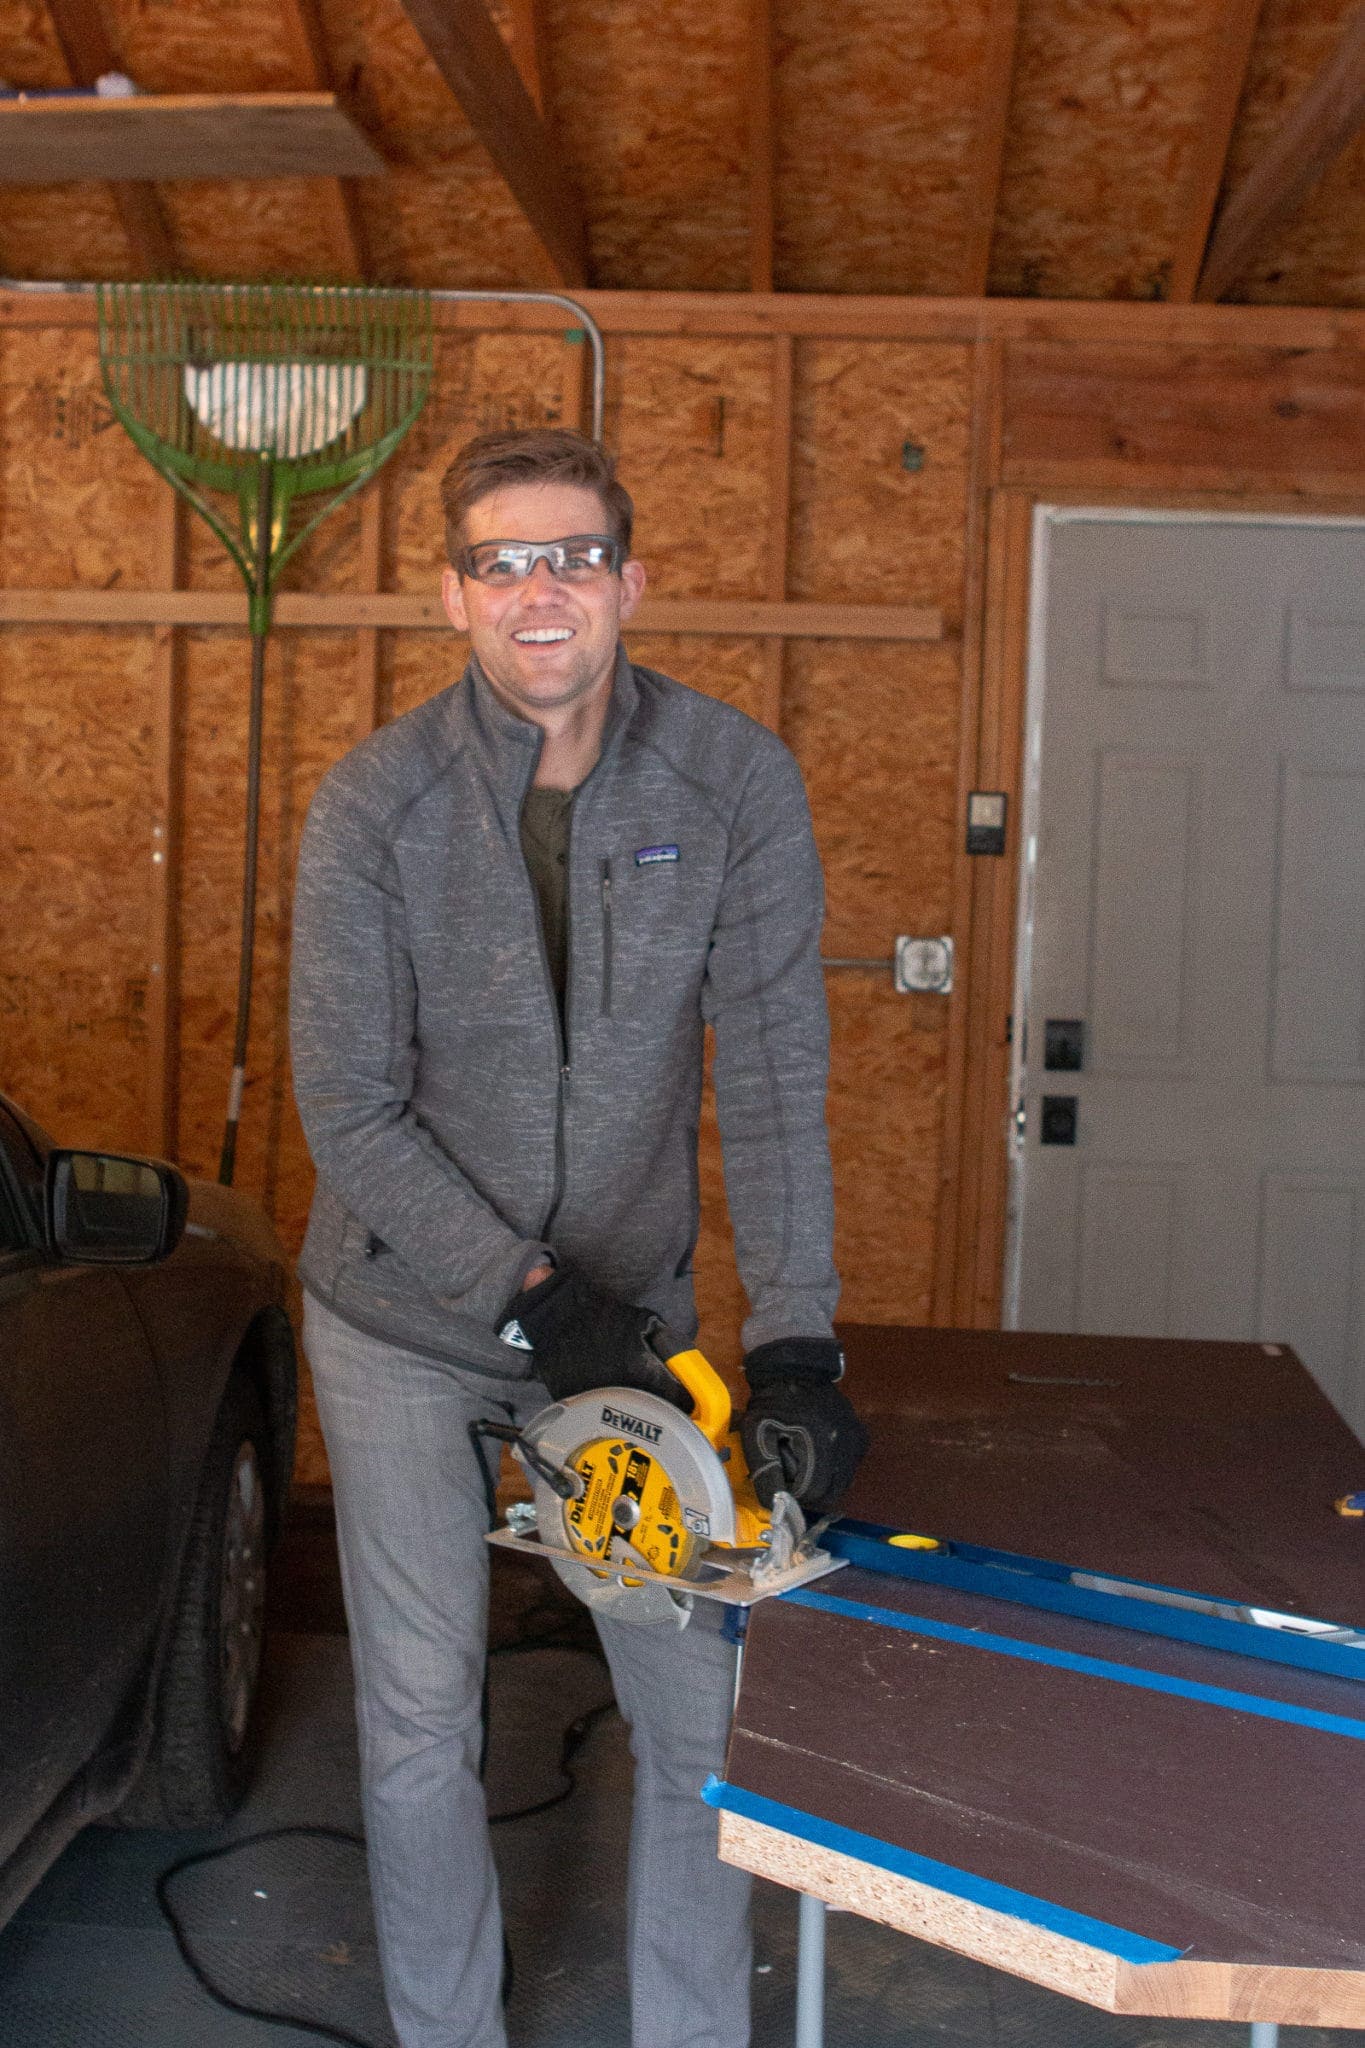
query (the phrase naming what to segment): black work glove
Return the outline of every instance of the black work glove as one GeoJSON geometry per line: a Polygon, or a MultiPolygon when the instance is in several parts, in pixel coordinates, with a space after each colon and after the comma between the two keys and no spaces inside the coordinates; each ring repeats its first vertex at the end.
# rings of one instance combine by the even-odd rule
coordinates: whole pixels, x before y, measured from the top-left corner
{"type": "Polygon", "coordinates": [[[664,1327],[654,1312],[625,1303],[597,1286],[571,1265],[560,1264],[543,1280],[513,1296],[499,1325],[500,1334],[509,1320],[517,1322],[533,1352],[533,1372],[556,1401],[600,1387],[629,1387],[655,1394],[690,1413],[692,1400],[650,1342],[664,1327]]]}
{"type": "Polygon", "coordinates": [[[842,1372],[843,1356],[835,1340],[800,1338],[774,1341],[746,1355],[745,1369],[753,1393],[740,1423],[743,1450],[759,1502],[769,1508],[778,1489],[792,1493],[811,1519],[830,1513],[850,1484],[869,1443],[866,1429],[835,1382],[842,1372]]]}

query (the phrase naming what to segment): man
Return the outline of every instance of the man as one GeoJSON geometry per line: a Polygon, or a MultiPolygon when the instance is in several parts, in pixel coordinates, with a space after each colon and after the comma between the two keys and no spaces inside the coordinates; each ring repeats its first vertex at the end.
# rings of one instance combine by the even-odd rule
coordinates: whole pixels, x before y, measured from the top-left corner
{"type": "MultiPolygon", "coordinates": [[[[631,553],[631,503],[605,455],[580,435],[549,430],[482,436],[459,454],[442,482],[449,551],[443,602],[473,651],[460,682],[367,740],[324,779],[304,834],[296,899],[292,1043],[298,1101],[319,1177],[300,1269],[308,1292],[305,1332],[333,1474],[356,1681],[368,1850],[386,1987],[401,2048],[503,2048],[501,1930],[479,1778],[489,1477],[470,1427],[482,1418],[523,1423],[550,1399],[589,1386],[626,1384],[681,1397],[650,1341],[661,1321],[683,1343],[696,1333],[690,1265],[698,1226],[696,1149],[704,1021],[715,1026],[715,1077],[737,1254],[748,1295],[746,1448],[763,1497],[785,1484],[818,1513],[842,1492],[862,1451],[862,1430],[840,1390],[825,1105],[827,1026],[819,961],[822,885],[799,773],[782,743],[736,711],[629,662],[618,642],[646,581],[631,553]],[[532,1343],[529,1357],[498,1338],[512,1317],[532,1343]]],[[[743,2048],[748,2036],[747,1879],[717,1861],[714,1816],[697,1797],[706,1772],[722,1768],[734,1664],[714,1610],[685,1629],[598,1623],[637,1763],[628,1932],[634,2048],[743,2048]]]]}

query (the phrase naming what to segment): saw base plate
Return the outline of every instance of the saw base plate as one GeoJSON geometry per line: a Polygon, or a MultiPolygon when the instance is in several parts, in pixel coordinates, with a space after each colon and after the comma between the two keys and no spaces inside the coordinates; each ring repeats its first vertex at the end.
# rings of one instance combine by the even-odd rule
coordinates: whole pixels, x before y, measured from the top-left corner
{"type": "Polygon", "coordinates": [[[561,1560],[600,1575],[603,1579],[665,1587],[675,1592],[746,1608],[824,1576],[843,1567],[846,1561],[819,1549],[785,1569],[768,1574],[756,1581],[751,1572],[722,1566],[706,1556],[699,1563],[700,1576],[683,1578],[621,1566],[590,1566],[581,1554],[565,1546],[548,1544],[537,1534],[523,1535],[504,1525],[488,1533],[488,1543],[544,1561],[561,1560]]]}

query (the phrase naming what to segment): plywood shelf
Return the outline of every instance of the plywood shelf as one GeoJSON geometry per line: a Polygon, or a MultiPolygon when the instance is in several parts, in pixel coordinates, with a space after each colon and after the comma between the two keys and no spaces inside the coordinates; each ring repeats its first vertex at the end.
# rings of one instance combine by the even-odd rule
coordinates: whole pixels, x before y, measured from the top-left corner
{"type": "Polygon", "coordinates": [[[387,169],[384,161],[332,92],[232,95],[166,95],[112,99],[79,95],[0,101],[0,184],[50,184],[81,180],[136,181],[189,179],[374,176],[387,169]]]}

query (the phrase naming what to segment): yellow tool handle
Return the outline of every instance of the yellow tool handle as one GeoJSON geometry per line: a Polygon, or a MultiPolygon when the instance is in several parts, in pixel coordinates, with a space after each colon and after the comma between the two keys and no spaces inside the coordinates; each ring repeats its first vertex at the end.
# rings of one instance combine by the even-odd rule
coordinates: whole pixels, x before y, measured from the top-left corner
{"type": "Polygon", "coordinates": [[[673,1353],[664,1362],[693,1400],[693,1421],[715,1449],[723,1448],[731,1421],[731,1402],[728,1388],[704,1355],[694,1347],[673,1353]]]}

